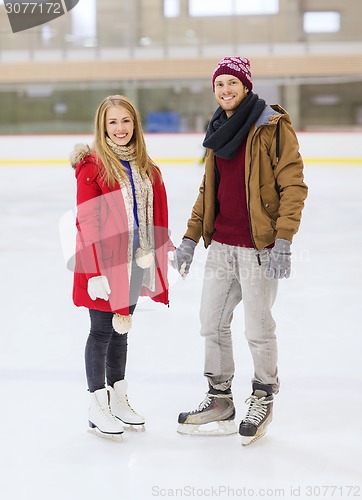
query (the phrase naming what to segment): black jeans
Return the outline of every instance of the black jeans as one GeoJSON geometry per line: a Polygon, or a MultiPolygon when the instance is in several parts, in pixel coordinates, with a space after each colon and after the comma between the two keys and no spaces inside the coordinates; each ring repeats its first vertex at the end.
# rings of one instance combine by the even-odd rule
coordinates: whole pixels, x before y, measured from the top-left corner
{"type": "MultiPolygon", "coordinates": [[[[108,385],[113,386],[115,382],[124,379],[127,359],[128,339],[128,333],[122,334],[118,334],[113,328],[112,324],[113,312],[107,312],[89,309],[90,321],[90,330],[85,349],[85,361],[87,382],[89,391],[92,392],[105,387],[105,379],[108,385]]],[[[133,263],[131,279],[130,296],[130,314],[133,314],[140,292],[142,284],[143,270],[133,263]]]]}

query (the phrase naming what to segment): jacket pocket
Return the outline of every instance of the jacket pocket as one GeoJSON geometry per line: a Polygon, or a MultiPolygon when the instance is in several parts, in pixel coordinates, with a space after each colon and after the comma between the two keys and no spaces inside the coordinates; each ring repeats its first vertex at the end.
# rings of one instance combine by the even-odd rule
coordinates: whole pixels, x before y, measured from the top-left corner
{"type": "Polygon", "coordinates": [[[261,202],[263,208],[271,219],[276,222],[278,215],[280,200],[278,193],[275,190],[271,189],[267,186],[263,186],[260,190],[261,202]]]}

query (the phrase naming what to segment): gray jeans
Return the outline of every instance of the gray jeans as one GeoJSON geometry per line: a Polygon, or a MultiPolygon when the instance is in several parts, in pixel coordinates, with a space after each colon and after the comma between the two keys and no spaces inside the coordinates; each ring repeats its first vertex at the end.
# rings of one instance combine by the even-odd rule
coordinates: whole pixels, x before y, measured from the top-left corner
{"type": "Polygon", "coordinates": [[[261,266],[257,260],[255,249],[233,246],[212,241],[208,251],[207,260],[205,265],[200,314],[201,326],[201,334],[205,339],[205,369],[204,373],[213,389],[225,390],[230,388],[234,374],[234,363],[231,330],[231,324],[235,307],[243,300],[245,324],[245,335],[249,345],[254,365],[254,377],[251,381],[271,386],[274,393],[278,393],[279,385],[277,369],[277,344],[275,332],[276,328],[275,322],[272,316],[271,309],[276,297],[278,280],[266,278],[265,271],[269,256],[269,249],[260,252],[261,266]]]}

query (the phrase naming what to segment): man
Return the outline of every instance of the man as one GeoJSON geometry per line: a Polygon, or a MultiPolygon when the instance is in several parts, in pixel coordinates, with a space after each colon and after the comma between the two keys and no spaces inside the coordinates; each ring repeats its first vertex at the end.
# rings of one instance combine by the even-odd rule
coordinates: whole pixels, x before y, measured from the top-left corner
{"type": "Polygon", "coordinates": [[[196,245],[202,236],[208,253],[205,269],[200,310],[201,334],[205,339],[205,374],[209,388],[206,397],[195,411],[179,414],[179,432],[189,434],[231,434],[237,432],[234,421],[235,411],[231,389],[234,372],[231,327],[233,312],[238,303],[243,299],[246,337],[250,348],[254,366],[251,395],[246,401],[249,405],[246,417],[240,422],[239,431],[244,445],[248,445],[265,434],[267,426],[272,419],[273,400],[279,389],[275,324],[271,311],[277,293],[278,279],[289,277],[291,269],[291,242],[299,227],[302,211],[307,194],[307,187],[303,181],[303,162],[299,152],[299,145],[288,114],[278,105],[269,106],[254,93],[249,60],[241,57],[226,57],[219,62],[212,76],[212,84],[218,106],[210,122],[203,144],[208,150],[203,181],[181,244],[174,253],[173,265],[184,276],[188,274],[196,245]]]}

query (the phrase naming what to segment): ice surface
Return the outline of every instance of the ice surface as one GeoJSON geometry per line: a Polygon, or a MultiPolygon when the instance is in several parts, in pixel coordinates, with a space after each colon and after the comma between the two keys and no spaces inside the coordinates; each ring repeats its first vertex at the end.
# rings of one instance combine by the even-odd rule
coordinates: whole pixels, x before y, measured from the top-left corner
{"type": "MultiPolygon", "coordinates": [[[[264,496],[271,498],[348,498],[361,495],[361,417],[362,411],[361,330],[362,167],[306,165],[306,179],[310,190],[300,230],[293,244],[293,278],[281,281],[274,313],[278,329],[281,390],[275,401],[273,421],[265,438],[245,449],[238,435],[223,437],[188,437],[176,433],[178,412],[196,408],[207,390],[203,374],[203,342],[199,335],[198,309],[206,250],[199,244],[189,278],[183,280],[171,269],[171,299],[169,308],[143,299],[139,304],[129,338],[128,378],[130,403],[146,418],[146,432],[125,431],[123,443],[106,441],[87,433],[87,397],[83,353],[89,327],[87,311],[73,307],[71,299],[72,274],[66,269],[59,234],[59,221],[74,206],[75,184],[72,169],[62,166],[1,168],[0,201],[0,301],[2,309],[0,320],[1,439],[0,443],[1,497],[5,500],[93,500],[105,498],[120,500],[146,500],[154,498],[248,498],[264,496]]],[[[162,165],[169,201],[173,242],[179,243],[202,177],[201,165],[162,165]]],[[[252,366],[243,331],[243,311],[240,305],[234,317],[233,327],[236,373],[233,389],[237,412],[237,423],[247,410],[243,400],[249,395],[252,366]]]]}

